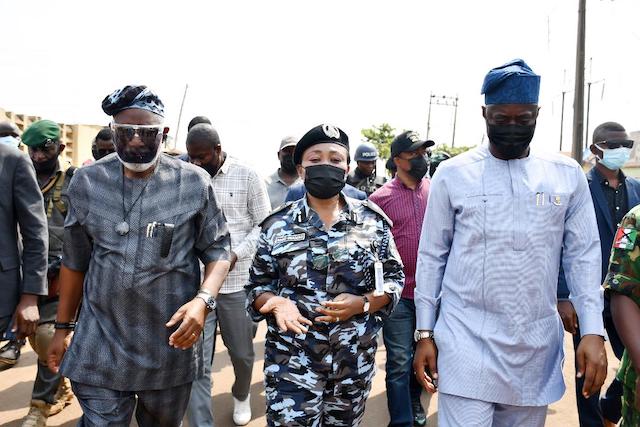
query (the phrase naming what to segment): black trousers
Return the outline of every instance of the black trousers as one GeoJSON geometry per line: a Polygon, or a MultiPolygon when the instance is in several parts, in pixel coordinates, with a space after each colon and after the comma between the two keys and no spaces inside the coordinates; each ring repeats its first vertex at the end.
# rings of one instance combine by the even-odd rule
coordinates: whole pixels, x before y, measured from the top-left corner
{"type": "MultiPolygon", "coordinates": [[[[611,383],[602,397],[596,394],[592,395],[589,399],[585,399],[582,393],[582,389],[584,382],[584,377],[575,381],[577,406],[578,411],[580,427],[602,427],[604,424],[603,418],[613,422],[617,423],[621,417],[621,412],[622,384],[616,379],[611,383]]],[[[624,351],[624,346],[615,328],[611,315],[605,309],[604,322],[610,344],[616,357],[620,360],[624,351]]],[[[580,333],[579,329],[573,339],[574,353],[577,349],[580,339],[580,333]]],[[[577,368],[577,358],[574,357],[575,363],[577,368]]]]}

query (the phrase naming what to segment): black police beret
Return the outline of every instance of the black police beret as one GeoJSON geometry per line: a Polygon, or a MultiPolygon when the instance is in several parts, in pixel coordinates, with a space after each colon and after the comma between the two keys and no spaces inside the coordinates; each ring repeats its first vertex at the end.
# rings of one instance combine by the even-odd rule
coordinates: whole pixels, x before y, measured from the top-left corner
{"type": "Polygon", "coordinates": [[[322,124],[315,127],[308,131],[298,142],[295,148],[294,155],[294,162],[297,166],[302,163],[302,157],[304,152],[311,146],[322,143],[334,143],[345,147],[349,152],[349,143],[348,136],[340,129],[338,127],[326,124],[322,124]]]}

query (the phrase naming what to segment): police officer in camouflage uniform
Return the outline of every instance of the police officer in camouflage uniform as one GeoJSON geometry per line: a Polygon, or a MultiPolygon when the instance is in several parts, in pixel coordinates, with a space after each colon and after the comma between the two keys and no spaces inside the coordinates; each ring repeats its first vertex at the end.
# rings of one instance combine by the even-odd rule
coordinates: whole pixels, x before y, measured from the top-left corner
{"type": "Polygon", "coordinates": [[[385,184],[386,180],[385,176],[377,176],[376,171],[376,163],[379,154],[375,146],[369,143],[363,143],[357,147],[354,158],[357,163],[357,167],[347,175],[347,183],[361,191],[365,192],[368,196],[385,184]]]}
{"type": "Polygon", "coordinates": [[[68,205],[66,198],[66,191],[75,168],[59,157],[66,147],[60,140],[60,128],[55,122],[48,120],[41,120],[32,124],[22,135],[22,142],[28,146],[29,155],[36,171],[37,180],[43,195],[49,236],[48,268],[47,272],[49,295],[39,298],[40,323],[34,335],[29,336],[30,344],[38,355],[37,374],[33,389],[30,410],[23,423],[23,427],[45,426],[47,417],[61,411],[65,406],[70,404],[73,397],[69,382],[58,373],[52,372],[47,366],[47,352],[54,333],[54,325],[58,304],[58,279],[62,254],[64,226],[68,205]]]}
{"type": "Polygon", "coordinates": [[[342,192],[348,170],[348,137],[342,130],[330,125],[320,125],[310,130],[297,144],[294,159],[307,191],[306,197],[287,204],[264,220],[247,287],[249,312],[255,321],[266,318],[268,326],[265,347],[265,381],[268,426],[357,426],[361,423],[375,368],[376,338],[383,319],[389,315],[399,301],[404,279],[401,260],[390,232],[391,223],[383,212],[371,202],[346,198],[342,192]],[[382,272],[375,274],[375,265],[382,266],[382,272]],[[373,293],[376,281],[378,292],[373,293]]]}

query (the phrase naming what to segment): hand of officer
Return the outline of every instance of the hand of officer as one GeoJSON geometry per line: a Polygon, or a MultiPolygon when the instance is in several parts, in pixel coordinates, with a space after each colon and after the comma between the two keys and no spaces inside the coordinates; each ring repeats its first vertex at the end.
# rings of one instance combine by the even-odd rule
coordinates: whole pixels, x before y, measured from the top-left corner
{"type": "Polygon", "coordinates": [[[321,301],[322,307],[318,307],[316,311],[324,315],[316,318],[316,322],[339,322],[348,320],[355,315],[363,313],[364,303],[363,297],[347,293],[337,295],[332,301],[321,301]]]}
{"type": "Polygon", "coordinates": [[[416,347],[413,363],[413,367],[417,380],[425,390],[431,393],[437,392],[437,382],[438,378],[437,365],[437,355],[438,351],[434,340],[429,338],[419,340],[416,347]]]}
{"type": "Polygon", "coordinates": [[[73,333],[70,329],[57,329],[48,348],[47,355],[47,363],[48,367],[52,372],[57,373],[61,362],[71,341],[73,333]]]}
{"type": "Polygon", "coordinates": [[[296,334],[302,334],[307,332],[308,330],[307,326],[311,326],[312,322],[301,315],[295,303],[287,298],[277,296],[273,296],[260,308],[259,313],[266,314],[272,313],[281,332],[293,331],[296,334]]]}
{"type": "Polygon", "coordinates": [[[38,300],[38,295],[22,294],[15,312],[15,321],[12,330],[16,335],[18,339],[22,339],[35,333],[40,319],[39,312],[37,304],[38,300]]]}
{"type": "Polygon", "coordinates": [[[173,332],[169,338],[169,345],[179,349],[186,350],[195,344],[199,338],[204,326],[206,315],[206,306],[204,301],[200,298],[195,298],[179,308],[166,325],[167,329],[182,321],[177,330],[173,332]]]}
{"type": "Polygon", "coordinates": [[[576,377],[580,378],[584,376],[584,383],[582,393],[586,399],[600,390],[606,378],[607,361],[603,337],[596,335],[584,335],[578,346],[576,353],[578,371],[576,377]]]}
{"type": "Polygon", "coordinates": [[[565,330],[573,335],[577,334],[578,322],[577,315],[572,303],[567,300],[565,301],[559,301],[557,304],[557,309],[560,315],[565,330]]]}

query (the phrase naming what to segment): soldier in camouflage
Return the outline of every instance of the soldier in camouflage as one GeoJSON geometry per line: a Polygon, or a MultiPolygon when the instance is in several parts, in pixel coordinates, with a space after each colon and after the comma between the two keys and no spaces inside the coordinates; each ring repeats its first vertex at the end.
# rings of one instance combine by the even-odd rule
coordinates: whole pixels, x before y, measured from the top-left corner
{"type": "Polygon", "coordinates": [[[347,183],[361,191],[365,192],[368,196],[385,184],[386,180],[385,176],[377,176],[376,169],[376,164],[378,157],[378,151],[371,143],[363,143],[356,148],[354,159],[358,166],[348,174],[347,183]]]}
{"type": "Polygon", "coordinates": [[[390,314],[398,302],[404,281],[403,267],[390,231],[391,224],[385,214],[374,204],[345,197],[342,193],[348,168],[348,138],[340,129],[323,124],[311,130],[298,143],[294,157],[307,191],[307,197],[287,204],[265,219],[246,289],[248,294],[248,310],[254,321],[267,320],[268,328],[265,346],[265,381],[268,426],[357,426],[361,423],[375,368],[376,338],[383,319],[390,314]],[[373,293],[376,280],[374,265],[377,261],[383,265],[383,273],[377,277],[381,293],[373,293]]]}
{"type": "Polygon", "coordinates": [[[41,120],[32,124],[22,135],[22,140],[27,147],[36,172],[36,176],[43,195],[48,228],[49,246],[47,275],[49,295],[39,297],[40,322],[35,334],[29,337],[30,344],[38,356],[37,373],[33,389],[30,410],[22,425],[24,427],[37,427],[44,426],[48,417],[58,413],[72,402],[73,395],[69,381],[47,367],[47,353],[54,334],[54,322],[59,303],[58,290],[58,281],[61,262],[64,231],[64,223],[68,209],[67,190],[75,169],[70,163],[60,158],[65,146],[60,137],[61,129],[55,122],[48,120],[41,120]]]}
{"type": "Polygon", "coordinates": [[[640,205],[632,209],[623,219],[617,231],[613,245],[608,273],[604,281],[605,293],[606,297],[610,299],[610,305],[614,323],[625,348],[621,363],[616,378],[623,383],[622,412],[622,427],[640,426],[640,383],[637,372],[640,362],[640,315],[640,247],[638,237],[640,233],[640,205]]]}

